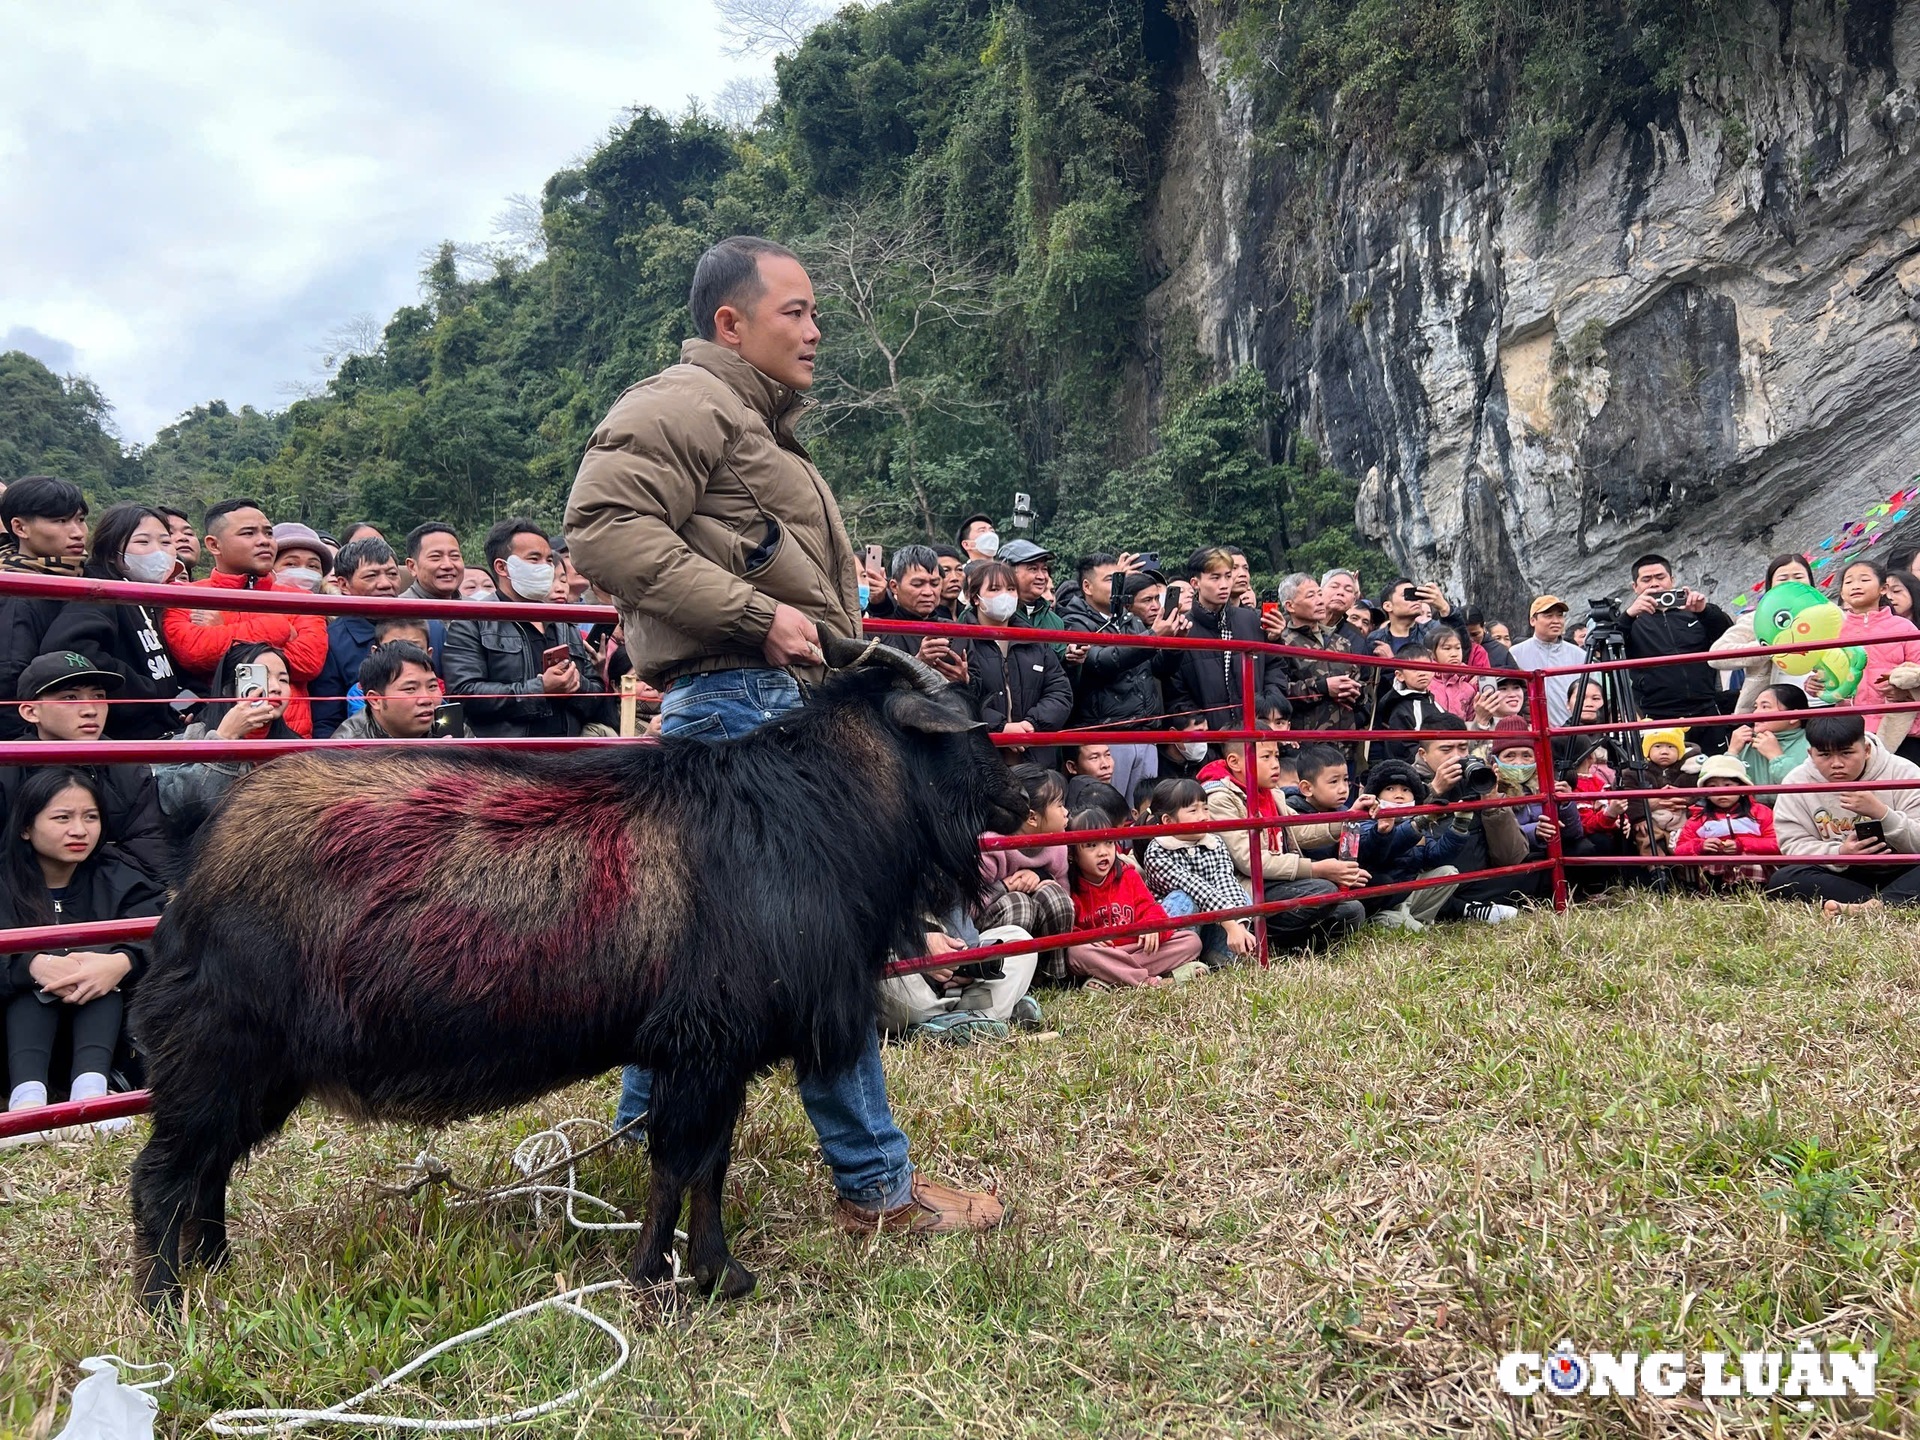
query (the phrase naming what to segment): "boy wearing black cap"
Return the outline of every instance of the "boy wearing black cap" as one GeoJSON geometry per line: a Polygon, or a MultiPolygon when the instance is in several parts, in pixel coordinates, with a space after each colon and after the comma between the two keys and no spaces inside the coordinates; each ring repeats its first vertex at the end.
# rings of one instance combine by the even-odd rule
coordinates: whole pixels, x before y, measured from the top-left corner
{"type": "MultiPolygon", "coordinates": [[[[31,728],[23,738],[54,742],[94,742],[103,738],[110,694],[123,688],[123,676],[103,669],[78,652],[60,651],[37,656],[22,672],[16,686],[20,717],[31,728]]],[[[161,883],[169,882],[174,866],[173,848],[164,825],[151,769],[141,764],[79,766],[89,772],[101,787],[103,803],[103,840],[116,844],[123,855],[161,883]]],[[[0,810],[8,807],[29,766],[0,766],[0,810]]]]}

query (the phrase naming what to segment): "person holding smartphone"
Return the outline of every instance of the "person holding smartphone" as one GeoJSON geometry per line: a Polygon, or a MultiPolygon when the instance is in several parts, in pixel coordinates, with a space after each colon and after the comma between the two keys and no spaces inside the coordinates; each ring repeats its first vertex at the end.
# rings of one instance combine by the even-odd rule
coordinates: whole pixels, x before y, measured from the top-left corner
{"type": "MultiPolygon", "coordinates": [[[[294,690],[286,657],[276,648],[263,642],[244,642],[231,646],[215,667],[215,699],[204,707],[202,717],[186,727],[177,740],[184,744],[208,740],[301,739],[284,719],[294,690]]],[[[237,761],[186,761],[156,766],[154,771],[161,812],[173,829],[176,842],[182,844],[210,815],[234,783],[251,769],[250,763],[237,761]]]]}
{"type": "Polygon", "coordinates": [[[1441,631],[1450,629],[1461,637],[1464,650],[1471,651],[1465,628],[1458,614],[1438,585],[1418,584],[1403,575],[1390,582],[1383,593],[1381,607],[1386,612],[1386,622],[1372,631],[1366,639],[1376,655],[1391,658],[1407,645],[1419,645],[1431,650],[1441,631]],[[1421,619],[1423,605],[1431,614],[1431,619],[1421,619]]]}
{"type": "MultiPolygon", "coordinates": [[[[465,724],[474,735],[486,737],[576,736],[586,732],[612,734],[618,718],[617,701],[598,690],[596,666],[577,625],[558,621],[533,622],[500,615],[491,607],[476,607],[476,618],[450,621],[440,655],[449,697],[463,704],[465,724]]],[[[486,535],[485,554],[502,602],[550,603],[559,575],[545,531],[525,516],[498,522],[486,535]]]]}
{"type": "Polygon", "coordinates": [[[1893,858],[1920,855],[1920,767],[1885,750],[1856,711],[1834,710],[1810,715],[1804,726],[1809,758],[1785,777],[1788,785],[1830,785],[1831,793],[1780,793],[1775,800],[1774,821],[1781,855],[1807,858],[1809,863],[1776,870],[1766,885],[1769,894],[1813,900],[1833,916],[1891,905],[1920,904],[1920,866],[1893,858]],[[1911,782],[1913,788],[1871,790],[1848,787],[1875,781],[1911,782]],[[1823,859],[1888,856],[1888,861],[1829,865],[1823,859]]]}

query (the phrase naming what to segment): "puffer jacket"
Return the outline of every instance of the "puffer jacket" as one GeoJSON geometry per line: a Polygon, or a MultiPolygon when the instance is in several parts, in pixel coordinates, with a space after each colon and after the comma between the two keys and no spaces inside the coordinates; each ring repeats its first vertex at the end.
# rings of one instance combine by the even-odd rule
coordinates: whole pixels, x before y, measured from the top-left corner
{"type": "MultiPolygon", "coordinates": [[[[125,684],[108,707],[105,738],[113,740],[155,740],[171,734],[184,724],[181,714],[166,703],[179,695],[185,686],[162,637],[160,612],[138,604],[65,603],[43,639],[43,651],[70,650],[82,653],[103,668],[123,677],[125,684]]],[[[87,573],[98,578],[121,579],[117,573],[107,574],[90,566],[87,573]]]]}
{"type": "MultiPolygon", "coordinates": [[[[1143,646],[1101,645],[1091,644],[1074,680],[1076,697],[1072,723],[1082,726],[1113,726],[1146,720],[1160,714],[1161,682],[1179,666],[1179,651],[1143,646]]],[[[1058,612],[1064,628],[1078,632],[1100,632],[1146,636],[1150,628],[1127,610],[1117,619],[1097,613],[1076,583],[1063,589],[1058,598],[1058,612]]]]}
{"type": "MultiPolygon", "coordinates": [[[[640,677],[661,690],[682,676],[764,665],[763,646],[778,603],[786,603],[840,636],[860,634],[857,564],[833,494],[793,432],[806,400],[721,345],[697,339],[684,342],[681,362],[627,389],[594,432],[574,481],[564,520],[571,560],[620,609],[629,650],[640,677]]],[[[825,671],[799,667],[798,676],[817,682],[825,671]]]]}
{"type": "MultiPolygon", "coordinates": [[[[1003,655],[998,642],[983,637],[954,642],[957,650],[963,646],[968,665],[967,687],[979,703],[982,717],[995,733],[1011,722],[1028,721],[1041,733],[1064,729],[1072,712],[1073,692],[1063,664],[1050,645],[1040,642],[1012,642],[1003,655]]],[[[1026,628],[1018,613],[1008,622],[1012,628],[1026,628]]]]}
{"type": "MultiPolygon", "coordinates": [[[[123,856],[114,845],[102,843],[88,859],[77,866],[55,918],[56,924],[81,924],[160,916],[166,897],[161,884],[123,856]]],[[[27,952],[0,957],[0,1002],[38,987],[29,967],[38,953],[69,953],[63,950],[27,952]]],[[[125,955],[132,966],[119,985],[123,992],[131,989],[147,966],[148,950],[144,944],[125,942],[102,947],[98,945],[72,948],[103,949],[125,955]]],[[[13,928],[30,922],[18,898],[0,889],[0,925],[13,928]]]]}
{"type": "Polygon", "coordinates": [[[319,677],[327,659],[327,628],[323,616],[223,610],[210,611],[211,619],[199,624],[192,619],[197,589],[251,589],[263,592],[295,593],[274,584],[270,576],[245,576],[216,571],[204,579],[180,587],[181,607],[164,610],[162,634],[181,671],[203,681],[211,677],[228,648],[237,643],[268,643],[281,652],[289,670],[292,694],[285,711],[285,724],[301,738],[313,735],[307,687],[319,677]]]}
{"type": "Polygon", "coordinates": [[[617,724],[617,704],[609,697],[588,698],[601,687],[598,673],[577,626],[555,622],[541,624],[485,617],[448,623],[442,653],[444,680],[449,697],[460,701],[469,733],[482,737],[551,737],[579,735],[587,723],[617,724]],[[565,642],[581,677],[580,694],[547,694],[542,686],[542,651],[565,642]]]}
{"type": "MultiPolygon", "coordinates": [[[[1843,645],[1865,647],[1866,653],[1865,668],[1851,703],[1856,706],[1888,704],[1887,683],[1890,672],[1901,665],[1920,662],[1920,629],[1888,608],[1882,607],[1865,616],[1849,612],[1844,618],[1839,641],[1843,645]]],[[[1863,717],[1869,731],[1878,733],[1886,714],[1876,713],[1863,717]]]]}
{"type": "MultiPolygon", "coordinates": [[[[102,843],[116,845],[121,855],[163,884],[170,884],[174,877],[176,854],[162,816],[154,774],[148,766],[135,764],[77,766],[91,776],[100,788],[102,804],[102,843]]],[[[0,808],[9,808],[30,766],[19,765],[0,766],[0,808]]]]}

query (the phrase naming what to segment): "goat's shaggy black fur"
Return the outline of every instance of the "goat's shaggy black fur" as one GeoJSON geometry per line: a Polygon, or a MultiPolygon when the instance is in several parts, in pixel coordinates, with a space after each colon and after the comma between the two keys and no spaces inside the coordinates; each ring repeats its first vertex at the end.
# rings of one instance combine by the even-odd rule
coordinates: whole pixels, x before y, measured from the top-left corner
{"type": "Polygon", "coordinates": [[[241,783],[201,837],[182,888],[160,925],[131,1021],[152,1077],[153,1133],[134,1170],[133,1197],[149,1305],[164,1303],[177,1287],[184,1230],[192,1258],[213,1263],[225,1252],[225,1198],[231,1169],[310,1093],[361,1117],[438,1123],[514,1104],[627,1062],[652,1068],[651,1196],[633,1273],[637,1283],[662,1281],[683,1196],[691,1188],[690,1261],[697,1282],[724,1295],[746,1294],[754,1278],[731,1258],[720,1223],[720,1194],[745,1085],[754,1073],[790,1057],[801,1071],[845,1069],[864,1050],[876,1020],[875,988],[889,948],[916,948],[924,917],[979,889],[978,833],[1017,825],[1026,803],[959,692],[914,690],[883,669],[840,673],[804,708],[739,741],[710,745],[687,741],[555,758],[494,758],[417,744],[373,756],[312,753],[270,763],[241,783]]]}

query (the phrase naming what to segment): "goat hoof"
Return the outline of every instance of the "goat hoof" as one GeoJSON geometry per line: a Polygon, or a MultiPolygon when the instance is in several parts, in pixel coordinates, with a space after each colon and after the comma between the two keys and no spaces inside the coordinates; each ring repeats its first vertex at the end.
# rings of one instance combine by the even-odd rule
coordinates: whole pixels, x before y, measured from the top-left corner
{"type": "Polygon", "coordinates": [[[700,1269],[695,1270],[695,1289],[722,1300],[735,1300],[742,1299],[752,1294],[757,1284],[757,1276],[730,1257],[718,1272],[700,1269]]]}

